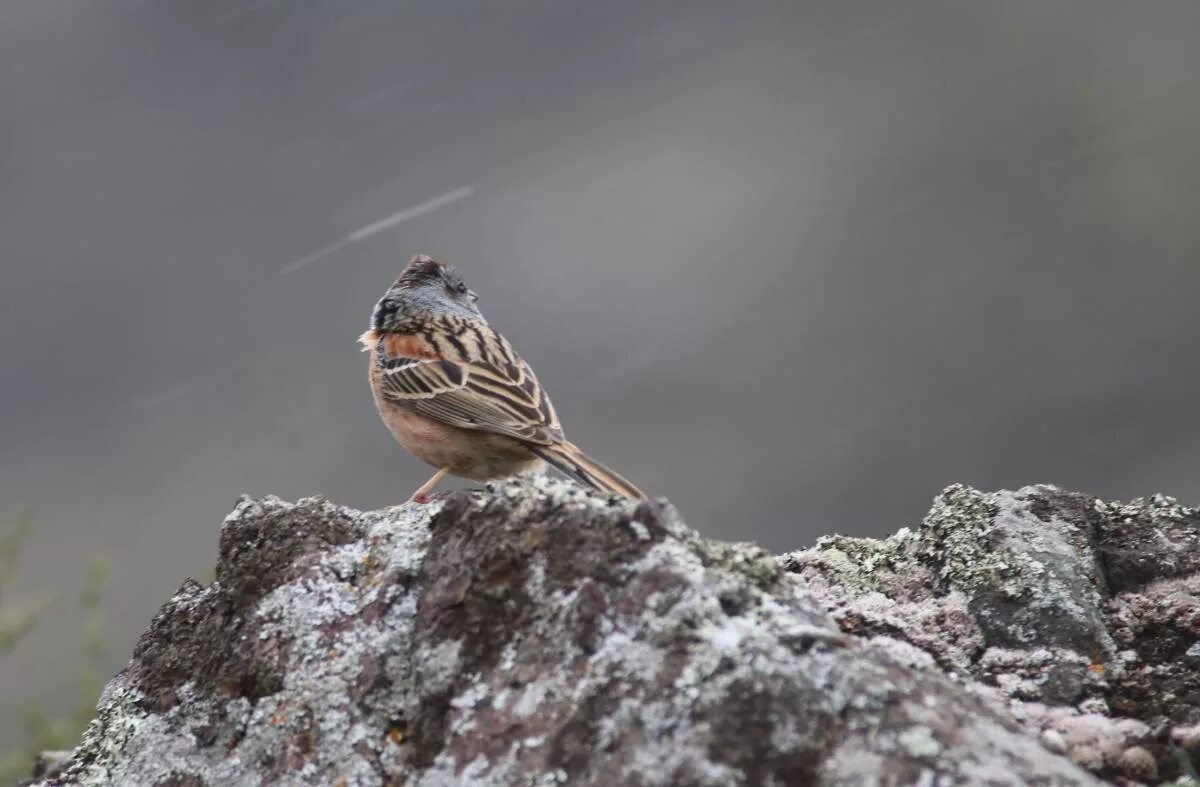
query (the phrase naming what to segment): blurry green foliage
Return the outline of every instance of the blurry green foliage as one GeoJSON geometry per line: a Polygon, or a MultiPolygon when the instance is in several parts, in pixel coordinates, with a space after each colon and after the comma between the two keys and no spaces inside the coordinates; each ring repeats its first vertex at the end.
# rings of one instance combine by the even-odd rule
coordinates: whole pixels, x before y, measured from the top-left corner
{"type": "MultiPolygon", "coordinates": [[[[102,604],[102,593],[108,571],[107,561],[101,556],[94,556],[89,562],[78,601],[84,620],[74,708],[65,715],[53,716],[33,703],[17,710],[22,718],[25,735],[23,741],[6,745],[0,755],[0,784],[11,784],[28,776],[34,757],[42,750],[72,748],[93,716],[97,697],[102,686],[100,666],[107,648],[105,634],[107,621],[102,604]]],[[[24,513],[10,526],[0,532],[0,657],[10,652],[51,608],[53,599],[46,594],[11,602],[6,599],[19,565],[22,549],[33,528],[32,518],[24,513]]]]}
{"type": "Polygon", "coordinates": [[[32,518],[27,514],[21,514],[14,523],[0,534],[0,656],[8,653],[23,636],[31,629],[51,602],[47,596],[10,603],[5,602],[6,592],[14,577],[22,547],[32,529],[32,518]]]}

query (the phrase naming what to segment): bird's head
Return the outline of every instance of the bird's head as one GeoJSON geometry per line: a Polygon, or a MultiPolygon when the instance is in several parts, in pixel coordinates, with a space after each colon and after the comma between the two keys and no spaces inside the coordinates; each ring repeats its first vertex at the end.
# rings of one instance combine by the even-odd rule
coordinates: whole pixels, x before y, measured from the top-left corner
{"type": "Polygon", "coordinates": [[[482,320],[482,315],[476,305],[477,297],[467,286],[456,269],[426,255],[415,255],[373,309],[369,330],[360,339],[366,349],[373,346],[380,334],[404,330],[404,326],[420,315],[451,315],[482,320]]]}

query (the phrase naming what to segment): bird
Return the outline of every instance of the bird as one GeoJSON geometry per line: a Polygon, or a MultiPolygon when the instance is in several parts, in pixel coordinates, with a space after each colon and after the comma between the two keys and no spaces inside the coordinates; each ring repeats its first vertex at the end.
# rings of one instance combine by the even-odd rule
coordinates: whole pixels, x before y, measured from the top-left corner
{"type": "Polygon", "coordinates": [[[637,501],[647,496],[627,479],[592,458],[566,438],[550,398],[530,368],[504,336],[491,327],[477,306],[478,298],[455,268],[427,255],[415,255],[373,309],[369,329],[358,338],[364,352],[370,352],[369,379],[374,402],[385,425],[402,447],[437,470],[433,476],[413,493],[408,502],[427,503],[434,487],[448,474],[484,482],[541,469],[548,464],[592,489],[637,501]]]}

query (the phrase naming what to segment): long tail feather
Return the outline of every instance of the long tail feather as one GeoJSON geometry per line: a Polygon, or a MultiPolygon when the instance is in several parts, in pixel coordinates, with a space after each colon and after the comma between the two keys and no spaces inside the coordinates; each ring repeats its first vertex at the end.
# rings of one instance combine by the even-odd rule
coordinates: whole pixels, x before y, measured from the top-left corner
{"type": "Polygon", "coordinates": [[[614,493],[631,500],[644,500],[647,496],[633,484],[614,471],[587,456],[584,452],[572,443],[565,442],[548,446],[529,446],[533,452],[560,471],[580,482],[598,491],[614,493]]]}

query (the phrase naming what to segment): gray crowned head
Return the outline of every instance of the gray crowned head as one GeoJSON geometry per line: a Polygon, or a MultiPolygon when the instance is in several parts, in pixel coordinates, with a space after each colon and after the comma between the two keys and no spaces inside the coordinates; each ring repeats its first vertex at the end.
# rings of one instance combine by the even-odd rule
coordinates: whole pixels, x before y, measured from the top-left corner
{"type": "Polygon", "coordinates": [[[456,269],[425,255],[415,255],[375,308],[371,322],[371,330],[383,332],[393,329],[406,319],[426,313],[451,314],[473,319],[483,319],[476,305],[477,296],[466,285],[456,269]]]}

